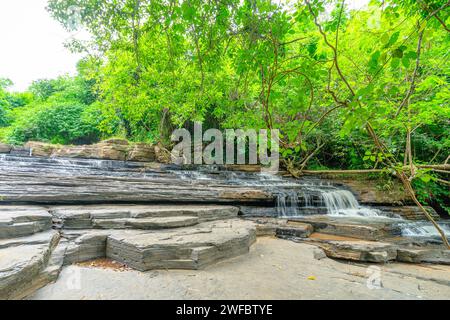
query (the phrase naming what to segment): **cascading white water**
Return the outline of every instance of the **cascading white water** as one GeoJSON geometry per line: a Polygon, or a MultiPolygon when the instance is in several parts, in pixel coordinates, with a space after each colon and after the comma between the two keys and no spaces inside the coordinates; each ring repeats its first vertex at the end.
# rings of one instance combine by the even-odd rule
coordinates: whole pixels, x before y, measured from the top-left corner
{"type": "Polygon", "coordinates": [[[178,170],[169,171],[169,172],[175,175],[182,180],[211,180],[211,178],[207,175],[199,171],[188,171],[178,170]]]}
{"type": "MultiPolygon", "coordinates": [[[[440,235],[435,227],[429,222],[407,222],[409,223],[399,224],[402,231],[402,236],[407,237],[434,237],[438,238],[440,235]]],[[[440,227],[447,237],[448,239],[450,236],[450,225],[440,223],[440,227]]]]}
{"type": "Polygon", "coordinates": [[[328,191],[321,194],[322,199],[325,206],[329,215],[340,216],[346,216],[350,217],[353,216],[376,217],[384,216],[380,210],[360,206],[360,205],[354,195],[350,191],[346,190],[335,190],[331,191],[328,191]]]}
{"type": "Polygon", "coordinates": [[[285,192],[280,192],[277,196],[277,212],[279,217],[294,217],[299,215],[298,196],[297,192],[293,191],[289,191],[285,192]]]}
{"type": "Polygon", "coordinates": [[[338,214],[342,211],[350,209],[351,210],[355,210],[359,209],[359,204],[356,199],[352,193],[346,190],[337,190],[323,193],[322,196],[325,205],[327,209],[330,214],[338,214]]]}

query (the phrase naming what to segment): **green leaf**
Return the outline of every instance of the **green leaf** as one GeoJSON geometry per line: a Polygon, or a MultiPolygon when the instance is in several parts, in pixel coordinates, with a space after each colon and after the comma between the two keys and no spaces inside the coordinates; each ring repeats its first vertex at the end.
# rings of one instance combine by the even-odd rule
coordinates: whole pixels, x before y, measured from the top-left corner
{"type": "Polygon", "coordinates": [[[387,43],[386,47],[389,47],[396,43],[399,37],[400,33],[399,31],[398,31],[393,34],[392,35],[389,40],[388,45],[387,43]]]}
{"type": "Polygon", "coordinates": [[[402,63],[405,68],[409,68],[410,66],[410,59],[408,57],[404,56],[402,59],[402,63]]]}
{"type": "Polygon", "coordinates": [[[395,49],[392,53],[392,56],[395,58],[402,58],[403,56],[403,50],[400,48],[395,49]]]}

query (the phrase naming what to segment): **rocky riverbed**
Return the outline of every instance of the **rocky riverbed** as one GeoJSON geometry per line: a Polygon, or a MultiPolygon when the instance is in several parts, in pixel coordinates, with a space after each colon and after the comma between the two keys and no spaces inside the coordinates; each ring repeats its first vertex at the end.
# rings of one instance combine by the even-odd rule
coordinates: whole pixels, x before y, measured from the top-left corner
{"type": "MultiPolygon", "coordinates": [[[[350,187],[340,180],[310,178],[296,179],[220,167],[185,168],[158,163],[81,158],[94,152],[95,157],[115,157],[92,148],[47,150],[45,146],[33,152],[51,152],[52,158],[30,156],[27,149],[21,151],[10,147],[0,160],[0,299],[47,298],[129,298],[125,294],[138,299],[151,298],[275,298],[303,299],[326,298],[432,298],[448,294],[450,253],[421,217],[417,209],[405,201],[398,189],[391,197],[382,196],[372,187],[353,183],[350,187]],[[380,273],[392,284],[389,288],[380,281],[380,273]],[[406,279],[415,279],[419,282],[415,290],[406,279]],[[77,292],[64,288],[71,281],[77,292]],[[349,294],[347,288],[351,282],[355,286],[349,294]],[[177,281],[167,283],[167,276],[177,281]],[[59,158],[63,154],[76,158],[59,158]],[[242,274],[250,280],[242,281],[242,274]]],[[[135,147],[112,141],[101,144],[101,150],[120,150],[120,159],[136,151],[135,147]]],[[[450,223],[441,220],[441,227],[449,233],[450,223]]],[[[144,147],[140,160],[146,160],[144,147]]]]}

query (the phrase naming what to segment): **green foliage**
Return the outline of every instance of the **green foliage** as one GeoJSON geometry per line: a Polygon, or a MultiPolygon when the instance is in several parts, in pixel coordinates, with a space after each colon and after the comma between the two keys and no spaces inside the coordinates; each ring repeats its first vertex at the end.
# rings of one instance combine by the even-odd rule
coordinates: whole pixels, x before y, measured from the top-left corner
{"type": "MultiPolygon", "coordinates": [[[[135,141],[167,142],[172,129],[179,127],[192,128],[193,121],[203,121],[204,127],[245,129],[278,128],[281,133],[283,158],[300,167],[307,158],[309,168],[337,168],[341,169],[382,168],[389,161],[400,167],[404,165],[407,133],[411,132],[411,152],[414,162],[444,163],[450,152],[450,94],[449,33],[444,27],[450,26],[450,9],[437,11],[446,4],[447,0],[372,0],[369,7],[359,10],[350,10],[342,0],[310,0],[311,9],[303,1],[237,0],[214,1],[136,0],[107,1],[95,0],[48,0],[48,11],[68,30],[85,28],[94,36],[90,42],[73,41],[67,44],[70,49],[87,53],[87,57],[78,64],[78,76],[34,81],[28,93],[14,94],[5,91],[11,82],[0,80],[0,128],[0,139],[20,143],[28,139],[73,143],[93,141],[101,137],[120,136],[135,141]],[[369,120],[388,152],[381,153],[367,134],[366,125],[369,120]],[[79,8],[80,20],[78,26],[72,12],[74,7],[79,8]],[[418,52],[419,35],[423,33],[421,44],[418,52]]],[[[414,179],[420,191],[427,189],[419,183],[433,185],[433,195],[444,197],[443,186],[425,174],[414,179]]]]}
{"type": "MultiPolygon", "coordinates": [[[[20,145],[30,140],[43,141],[64,144],[75,144],[90,143],[98,141],[102,135],[98,129],[102,116],[98,105],[94,87],[95,80],[88,80],[79,76],[74,78],[62,77],[52,80],[37,80],[30,87],[29,92],[18,94],[9,94],[6,100],[7,111],[4,116],[6,120],[4,124],[8,126],[2,130],[0,137],[3,141],[20,145]]],[[[2,113],[0,108],[0,127],[2,113]]]]}
{"type": "Polygon", "coordinates": [[[450,197],[450,191],[448,187],[444,186],[438,182],[434,181],[433,176],[429,177],[427,174],[426,178],[418,179],[413,180],[413,186],[416,192],[418,200],[422,203],[430,205],[443,211],[450,215],[450,205],[449,201],[450,197]]]}
{"type": "Polygon", "coordinates": [[[98,141],[100,136],[95,122],[92,122],[93,116],[87,108],[80,104],[59,104],[55,105],[49,104],[44,106],[40,105],[22,110],[17,115],[17,119],[11,128],[11,132],[8,138],[9,142],[15,144],[22,144],[27,141],[45,141],[60,144],[84,144],[98,141]]]}

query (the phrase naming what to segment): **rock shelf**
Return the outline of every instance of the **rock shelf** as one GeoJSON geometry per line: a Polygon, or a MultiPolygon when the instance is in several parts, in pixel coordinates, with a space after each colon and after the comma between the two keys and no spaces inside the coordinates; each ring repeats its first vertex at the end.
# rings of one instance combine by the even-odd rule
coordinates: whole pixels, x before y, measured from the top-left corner
{"type": "Polygon", "coordinates": [[[19,299],[27,296],[36,290],[57,279],[63,266],[105,257],[121,262],[137,270],[144,271],[155,269],[198,269],[219,261],[247,253],[250,247],[256,240],[256,229],[254,223],[237,218],[238,207],[212,205],[206,206],[192,205],[178,206],[156,205],[89,205],[87,206],[51,206],[47,207],[27,206],[0,206],[0,213],[3,239],[0,239],[0,299],[19,299]],[[27,228],[20,228],[25,223],[27,228]]]}

